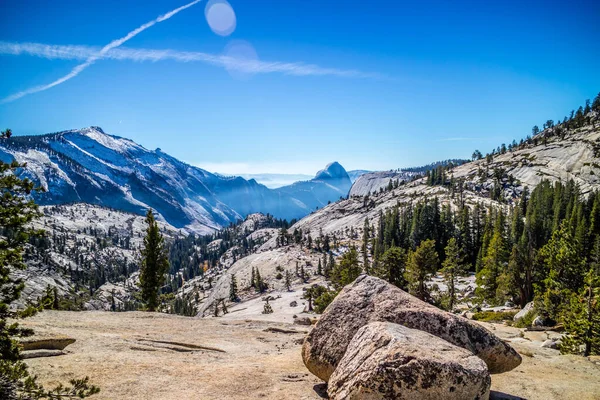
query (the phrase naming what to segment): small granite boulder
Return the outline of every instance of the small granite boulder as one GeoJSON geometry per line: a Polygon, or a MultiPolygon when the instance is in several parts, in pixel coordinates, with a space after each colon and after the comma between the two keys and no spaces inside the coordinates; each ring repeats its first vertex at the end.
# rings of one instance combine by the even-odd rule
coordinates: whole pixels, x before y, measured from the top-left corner
{"type": "Polygon", "coordinates": [[[520,320],[525,317],[528,313],[534,309],[534,302],[529,302],[513,317],[513,319],[515,322],[520,320]]]}
{"type": "Polygon", "coordinates": [[[408,399],[431,400],[488,400],[491,381],[486,364],[472,353],[425,332],[386,322],[374,322],[360,328],[350,343],[346,352],[330,379],[328,386],[329,398],[333,400],[397,400],[408,399]]]}

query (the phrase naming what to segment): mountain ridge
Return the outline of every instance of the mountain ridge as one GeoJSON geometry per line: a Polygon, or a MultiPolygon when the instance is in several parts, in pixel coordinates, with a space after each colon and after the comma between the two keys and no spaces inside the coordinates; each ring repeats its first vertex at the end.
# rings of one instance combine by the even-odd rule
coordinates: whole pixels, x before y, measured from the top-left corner
{"type": "Polygon", "coordinates": [[[84,202],[141,214],[148,208],[153,208],[175,227],[184,228],[197,233],[209,233],[256,211],[271,214],[278,218],[291,219],[301,218],[316,208],[347,194],[351,185],[350,181],[325,182],[315,178],[309,181],[313,194],[307,194],[305,184],[274,189],[270,189],[253,179],[221,176],[183,162],[159,149],[149,150],[129,139],[107,133],[98,126],[33,136],[14,136],[0,142],[0,159],[7,161],[17,160],[28,164],[22,173],[46,189],[45,193],[35,195],[37,201],[44,205],[84,202]]]}

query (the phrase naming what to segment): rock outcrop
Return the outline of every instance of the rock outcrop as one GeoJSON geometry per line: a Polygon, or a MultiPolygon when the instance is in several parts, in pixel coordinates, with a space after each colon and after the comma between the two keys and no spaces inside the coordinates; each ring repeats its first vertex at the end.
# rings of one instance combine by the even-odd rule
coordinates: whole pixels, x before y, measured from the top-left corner
{"type": "Polygon", "coordinates": [[[19,342],[21,346],[23,351],[38,350],[63,350],[69,345],[75,343],[76,339],[69,337],[61,335],[42,335],[38,334],[35,336],[26,338],[22,338],[19,342]]]}
{"type": "Polygon", "coordinates": [[[338,365],[329,382],[328,389],[329,398],[333,400],[356,400],[360,399],[379,400],[405,399],[458,400],[488,399],[491,380],[485,363],[470,352],[425,332],[386,322],[374,322],[360,328],[350,343],[344,356],[338,365]]]}
{"type": "Polygon", "coordinates": [[[521,363],[521,357],[514,349],[483,327],[467,319],[438,309],[431,305],[419,300],[398,288],[380,279],[362,274],[355,282],[347,286],[343,290],[329,306],[305,340],[302,351],[304,363],[313,374],[324,380],[328,381],[343,357],[351,340],[360,328],[371,322],[384,321],[390,322],[426,332],[472,352],[486,363],[490,373],[499,373],[511,370],[521,363]]]}
{"type": "Polygon", "coordinates": [[[534,310],[534,302],[529,302],[512,318],[515,322],[520,320],[524,318],[529,312],[534,310]]]}

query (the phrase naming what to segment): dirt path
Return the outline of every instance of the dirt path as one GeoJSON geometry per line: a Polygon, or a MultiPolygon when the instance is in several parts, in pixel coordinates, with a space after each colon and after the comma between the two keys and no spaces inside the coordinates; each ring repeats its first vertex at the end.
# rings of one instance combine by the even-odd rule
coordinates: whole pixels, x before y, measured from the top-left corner
{"type": "MultiPolygon", "coordinates": [[[[25,321],[26,325],[44,333],[55,333],[75,337],[77,341],[65,349],[69,354],[57,357],[26,360],[43,383],[52,384],[87,375],[103,390],[95,399],[320,399],[321,382],[306,370],[300,356],[301,341],[309,327],[264,321],[188,318],[155,313],[63,312],[46,311],[25,321]],[[299,333],[282,333],[273,327],[299,333]]],[[[527,333],[525,338],[518,337],[520,330],[496,325],[487,325],[503,338],[509,339],[518,351],[533,356],[524,356],[524,363],[514,371],[492,377],[492,389],[499,392],[531,399],[572,399],[583,400],[600,399],[600,365],[580,357],[560,356],[556,350],[540,349],[541,342],[546,338],[544,333],[527,333]]]]}

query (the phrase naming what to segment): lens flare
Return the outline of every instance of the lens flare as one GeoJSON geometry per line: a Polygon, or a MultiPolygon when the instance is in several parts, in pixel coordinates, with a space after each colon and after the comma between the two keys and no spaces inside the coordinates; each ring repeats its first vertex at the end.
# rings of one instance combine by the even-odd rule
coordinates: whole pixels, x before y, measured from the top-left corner
{"type": "Polygon", "coordinates": [[[234,10],[226,0],[212,0],[207,3],[205,10],[205,16],[209,26],[214,33],[223,36],[228,36],[233,33],[236,27],[236,18],[234,10]]]}
{"type": "Polygon", "coordinates": [[[250,43],[242,40],[232,40],[226,47],[224,51],[224,65],[228,72],[233,78],[243,80],[249,79],[253,75],[257,73],[257,70],[260,66],[258,62],[259,59],[256,51],[250,43]]]}

